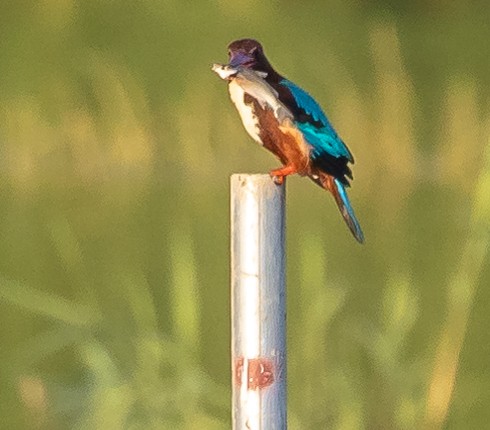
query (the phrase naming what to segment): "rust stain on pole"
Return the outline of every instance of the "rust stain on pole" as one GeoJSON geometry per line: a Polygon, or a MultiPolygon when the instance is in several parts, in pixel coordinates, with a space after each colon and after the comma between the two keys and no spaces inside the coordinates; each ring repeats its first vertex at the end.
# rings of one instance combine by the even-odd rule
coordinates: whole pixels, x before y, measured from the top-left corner
{"type": "MultiPolygon", "coordinates": [[[[275,379],[274,374],[274,366],[271,360],[264,358],[257,358],[255,359],[247,359],[247,365],[248,370],[247,379],[247,389],[252,390],[259,390],[267,387],[273,384],[275,379]]],[[[241,387],[242,376],[245,358],[241,357],[235,360],[235,384],[241,387]]]]}

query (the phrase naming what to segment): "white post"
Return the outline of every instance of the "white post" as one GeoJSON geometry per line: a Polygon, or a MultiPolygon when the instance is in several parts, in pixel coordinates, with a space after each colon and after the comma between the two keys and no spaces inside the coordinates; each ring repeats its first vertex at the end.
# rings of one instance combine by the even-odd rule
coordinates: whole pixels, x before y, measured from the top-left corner
{"type": "Polygon", "coordinates": [[[286,304],[285,279],[285,186],[276,185],[269,175],[234,174],[231,178],[231,298],[232,338],[232,421],[234,430],[283,430],[287,428],[286,390],[286,304]]]}

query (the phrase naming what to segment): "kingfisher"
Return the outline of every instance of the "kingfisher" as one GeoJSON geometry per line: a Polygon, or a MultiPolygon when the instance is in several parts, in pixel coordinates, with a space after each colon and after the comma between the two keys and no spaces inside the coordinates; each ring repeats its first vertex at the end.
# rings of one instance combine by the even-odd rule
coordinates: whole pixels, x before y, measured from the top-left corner
{"type": "Polygon", "coordinates": [[[309,177],[317,184],[332,194],[343,218],[356,240],[362,244],[364,240],[363,233],[348,197],[346,189],[353,178],[349,163],[354,164],[353,155],[334,129],[321,107],[307,92],[278,73],[266,58],[262,45],[254,39],[242,39],[231,42],[228,47],[229,61],[226,65],[214,64],[212,69],[227,81],[230,96],[238,111],[245,129],[254,140],[275,155],[283,165],[269,172],[276,184],[282,184],[286,175],[297,174],[309,177]]]}

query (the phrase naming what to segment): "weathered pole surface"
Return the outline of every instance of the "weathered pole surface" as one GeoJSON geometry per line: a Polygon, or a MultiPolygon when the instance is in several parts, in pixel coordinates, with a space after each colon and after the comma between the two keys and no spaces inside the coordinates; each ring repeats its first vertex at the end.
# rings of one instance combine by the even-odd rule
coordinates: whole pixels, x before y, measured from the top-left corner
{"type": "Polygon", "coordinates": [[[234,430],[282,430],[287,428],[286,389],[286,303],[285,280],[285,186],[275,184],[269,175],[234,174],[231,178],[231,307],[232,329],[232,421],[234,430]]]}

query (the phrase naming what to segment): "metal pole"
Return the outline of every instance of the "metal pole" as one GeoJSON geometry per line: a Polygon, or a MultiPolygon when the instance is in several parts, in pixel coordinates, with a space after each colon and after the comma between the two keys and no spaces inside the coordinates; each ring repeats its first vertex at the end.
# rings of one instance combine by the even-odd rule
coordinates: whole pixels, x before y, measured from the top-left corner
{"type": "Polygon", "coordinates": [[[286,310],[285,275],[285,186],[276,185],[268,175],[234,174],[231,178],[231,284],[232,348],[232,418],[234,430],[282,430],[287,428],[286,389],[286,310]]]}

